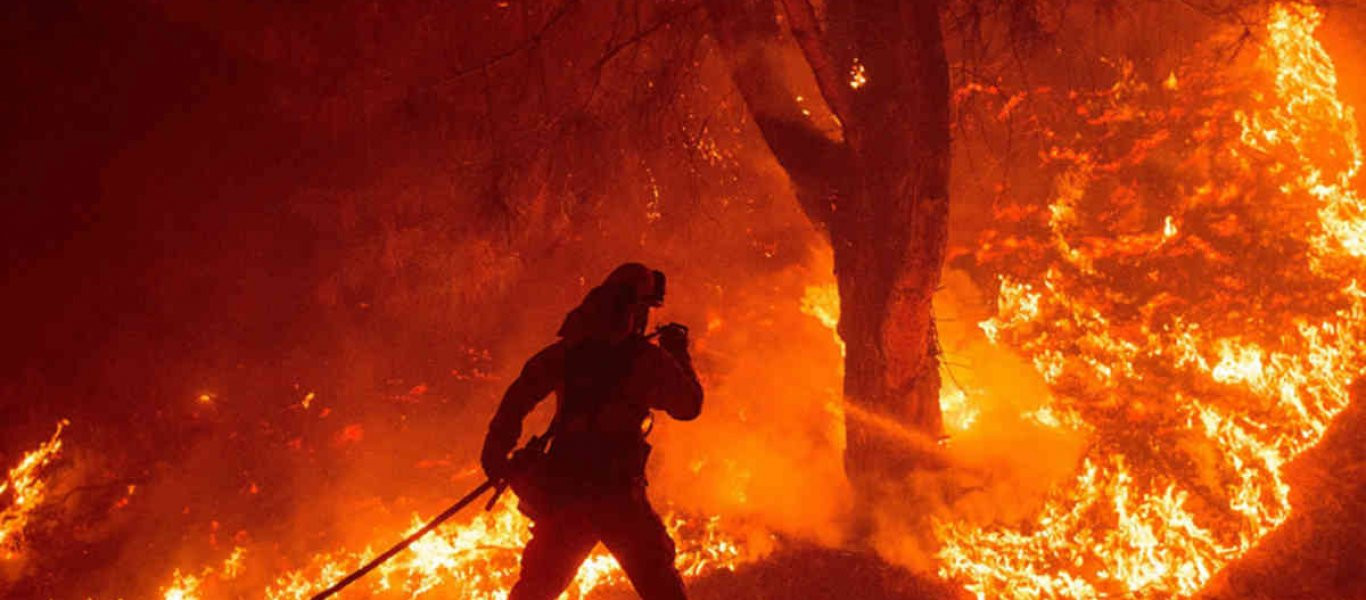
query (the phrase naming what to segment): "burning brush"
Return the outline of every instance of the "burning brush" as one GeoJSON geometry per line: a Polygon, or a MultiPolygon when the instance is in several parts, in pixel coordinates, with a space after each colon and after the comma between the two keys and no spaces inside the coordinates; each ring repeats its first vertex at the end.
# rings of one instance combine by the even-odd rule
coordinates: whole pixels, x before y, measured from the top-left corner
{"type": "Polygon", "coordinates": [[[1348,386],[1366,364],[1366,203],[1356,190],[1363,159],[1352,111],[1338,100],[1334,65],[1313,33],[1323,19],[1315,7],[1280,3],[1271,10],[1265,44],[1248,93],[1196,67],[1156,89],[1124,75],[1113,89],[1083,102],[1077,113],[1088,116],[1077,140],[1100,140],[1094,147],[1051,146],[1042,152],[1057,174],[1050,204],[1018,225],[1022,234],[1004,230],[994,242],[1011,249],[1002,262],[998,314],[981,325],[991,339],[1019,348],[1052,387],[1056,412],[1085,427],[1093,440],[1077,476],[1053,494],[1036,518],[1008,527],[940,521],[942,575],[959,579],[980,597],[1170,597],[1196,594],[1223,567],[1247,552],[1291,515],[1285,465],[1316,443],[1349,400],[1348,386]],[[1156,174],[1172,183],[1173,194],[1150,194],[1140,186],[1156,174]],[[1146,232],[1116,215],[1144,216],[1146,232]]]}

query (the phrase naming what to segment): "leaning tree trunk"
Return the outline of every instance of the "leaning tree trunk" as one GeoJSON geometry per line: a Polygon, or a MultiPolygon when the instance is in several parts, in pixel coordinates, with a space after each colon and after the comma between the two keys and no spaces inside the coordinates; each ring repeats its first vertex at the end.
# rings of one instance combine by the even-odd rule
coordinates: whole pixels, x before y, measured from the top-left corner
{"type": "Polygon", "coordinates": [[[940,435],[939,376],[930,299],[939,284],[947,232],[949,145],[949,82],[936,1],[924,0],[830,0],[822,20],[807,0],[783,0],[781,25],[772,0],[707,0],[714,32],[732,67],[733,79],[766,141],[790,177],[805,213],[830,235],[841,302],[840,334],[846,344],[845,381],[847,447],[845,469],[864,507],[880,499],[892,483],[925,461],[924,444],[940,435]],[[788,32],[800,48],[826,104],[841,126],[834,134],[812,122],[797,103],[782,61],[788,32]],[[867,80],[854,79],[856,68],[867,80]]]}

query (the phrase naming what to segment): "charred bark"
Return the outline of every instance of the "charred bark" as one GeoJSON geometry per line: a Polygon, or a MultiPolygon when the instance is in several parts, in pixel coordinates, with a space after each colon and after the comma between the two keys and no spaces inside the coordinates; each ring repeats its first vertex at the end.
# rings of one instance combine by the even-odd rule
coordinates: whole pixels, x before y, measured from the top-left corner
{"type": "Polygon", "coordinates": [[[787,38],[772,0],[708,0],[715,36],[730,63],[736,84],[769,147],[789,175],[805,213],[829,234],[842,306],[839,333],[846,344],[844,391],[848,406],[846,471],[863,501],[876,501],[889,483],[926,464],[925,445],[907,439],[933,441],[941,432],[938,367],[931,298],[939,284],[947,234],[949,149],[949,83],[937,2],[910,0],[830,1],[822,23],[807,0],[782,0],[785,20],[831,112],[839,119],[842,139],[834,139],[802,113],[778,59],[787,38]],[[852,82],[854,65],[860,65],[867,81],[852,82]]]}

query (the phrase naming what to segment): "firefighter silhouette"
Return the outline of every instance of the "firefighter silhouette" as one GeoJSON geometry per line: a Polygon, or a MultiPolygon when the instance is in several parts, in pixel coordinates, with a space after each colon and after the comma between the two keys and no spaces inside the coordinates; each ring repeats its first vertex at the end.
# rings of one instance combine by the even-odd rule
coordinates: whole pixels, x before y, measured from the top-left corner
{"type": "Polygon", "coordinates": [[[533,520],[532,537],[523,553],[520,576],[508,600],[553,600],[569,585],[584,559],[600,540],[617,559],[637,592],[645,600],[685,599],[684,585],[674,565],[675,545],[648,501],[644,472],[650,445],[646,442],[652,410],[661,409],[677,420],[692,420],[700,414],[703,393],[690,362],[686,327],[671,324],[659,328],[657,346],[645,332],[650,309],[663,303],[665,275],[634,262],[620,265],[567,316],[557,335],[561,338],[532,357],[508,389],[489,427],[480,461],[491,480],[508,480],[519,499],[519,509],[533,520]],[[557,397],[557,409],[547,433],[548,449],[509,456],[521,435],[523,418],[553,390],[557,397]]]}

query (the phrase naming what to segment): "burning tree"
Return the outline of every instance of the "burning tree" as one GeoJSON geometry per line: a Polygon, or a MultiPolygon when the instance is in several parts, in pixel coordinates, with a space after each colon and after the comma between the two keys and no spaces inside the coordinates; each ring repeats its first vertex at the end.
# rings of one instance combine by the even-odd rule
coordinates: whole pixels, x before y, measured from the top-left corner
{"type": "Polygon", "coordinates": [[[827,233],[833,250],[840,305],[838,331],[845,344],[844,395],[853,415],[867,414],[869,418],[846,418],[846,473],[866,501],[925,458],[889,440],[889,434],[874,423],[881,417],[935,438],[941,433],[940,384],[931,301],[940,279],[947,236],[950,98],[948,65],[943,45],[938,2],[827,2],[823,16],[807,0],[788,0],[779,15],[772,0],[716,1],[707,2],[716,38],[732,66],[734,81],[764,139],[793,182],[795,194],[806,215],[827,233]],[[794,74],[777,51],[789,31],[800,47],[809,74],[794,74]],[[823,102],[802,97],[793,80],[813,76],[823,102]]]}
{"type": "MultiPolygon", "coordinates": [[[[1049,36],[1038,14],[1049,3],[929,2],[872,1],[815,3],[805,0],[722,2],[708,2],[713,34],[732,68],[733,80],[764,140],[791,179],[796,197],[808,218],[829,237],[839,291],[839,334],[845,346],[844,383],[847,441],[845,466],[849,477],[864,499],[871,499],[915,468],[932,462],[933,444],[943,433],[940,399],[940,369],[932,303],[944,265],[948,228],[952,93],[943,21],[959,23],[951,42],[984,48],[979,29],[986,20],[1005,21],[1006,50],[1027,53],[1032,40],[1049,36]],[[918,448],[896,435],[902,427],[924,436],[918,448]],[[800,48],[801,63],[791,60],[786,45],[800,48]]],[[[964,62],[1002,51],[970,50],[958,58],[964,62]]],[[[970,87],[978,82],[969,76],[957,84],[970,87]]],[[[1066,16],[1068,5],[1055,9],[1066,16]]]]}
{"type": "MultiPolygon", "coordinates": [[[[1003,95],[993,111],[1004,117],[1038,93],[1053,107],[1033,113],[1043,168],[1053,181],[1043,210],[1021,198],[1002,198],[978,263],[1001,275],[999,316],[982,324],[988,336],[1023,350],[1060,399],[1054,411],[1037,417],[1056,427],[1084,428],[1095,439],[1075,481],[1060,488],[1034,524],[998,531],[942,522],[944,574],[965,577],[980,595],[1193,594],[1225,563],[1241,555],[1290,514],[1282,465],[1315,442],[1348,399],[1347,385],[1361,369],[1363,209],[1355,187],[1361,163],[1354,118],[1337,99],[1335,69],[1313,36],[1321,15],[1304,5],[1276,5],[1268,16],[1264,50],[1256,68],[1211,72],[1206,65],[1257,34],[1244,24],[1154,85],[1139,80],[1130,61],[1115,60],[1115,85],[1061,95],[1042,87],[1003,95]]],[[[845,400],[850,403],[846,470],[866,500],[917,462],[883,432],[882,417],[932,435],[939,433],[938,377],[931,300],[944,258],[950,100],[938,8],[934,3],[825,3],[823,16],[811,3],[709,2],[713,26],[753,120],[789,176],[806,215],[829,235],[840,289],[840,335],[847,345],[845,400]],[[794,66],[778,50],[790,33],[805,62],[794,66]],[[797,90],[815,87],[823,102],[804,98],[797,90]]],[[[1234,17],[1246,4],[1210,9],[1216,18],[1234,17]]],[[[1000,90],[969,80],[962,96],[1000,90]]]]}

